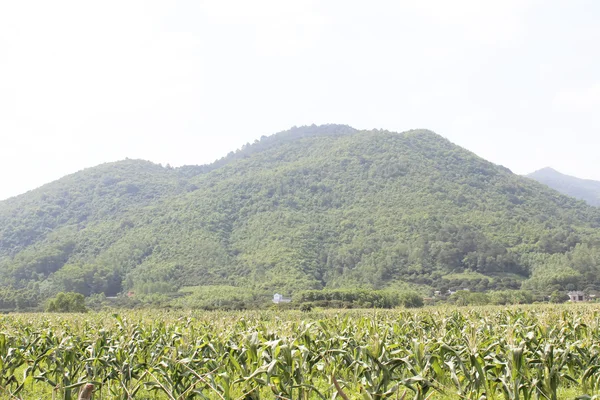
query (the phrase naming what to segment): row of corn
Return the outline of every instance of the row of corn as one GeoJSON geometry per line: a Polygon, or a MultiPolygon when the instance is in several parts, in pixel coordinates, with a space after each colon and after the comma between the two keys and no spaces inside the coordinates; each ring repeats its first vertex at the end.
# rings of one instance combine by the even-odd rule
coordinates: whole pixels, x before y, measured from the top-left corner
{"type": "Polygon", "coordinates": [[[0,398],[19,399],[76,399],[79,388],[88,382],[95,386],[94,399],[302,399],[559,399],[561,390],[572,389],[588,400],[600,391],[600,309],[590,306],[538,306],[521,308],[429,309],[418,311],[359,311],[311,313],[267,311],[258,312],[177,314],[165,312],[51,316],[36,314],[0,317],[0,398]]]}

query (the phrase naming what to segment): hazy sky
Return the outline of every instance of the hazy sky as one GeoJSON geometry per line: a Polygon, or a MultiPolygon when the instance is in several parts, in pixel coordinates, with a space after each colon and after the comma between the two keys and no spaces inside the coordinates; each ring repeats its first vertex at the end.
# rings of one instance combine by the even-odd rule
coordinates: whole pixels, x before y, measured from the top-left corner
{"type": "Polygon", "coordinates": [[[128,157],[178,165],[208,163],[262,136],[304,124],[341,123],[364,129],[381,128],[396,131],[418,128],[429,128],[487,159],[523,174],[549,165],[565,173],[600,180],[600,0],[531,1],[445,1],[256,0],[248,1],[116,1],[4,0],[0,4],[0,199],[18,194],[83,168],[128,157]]]}

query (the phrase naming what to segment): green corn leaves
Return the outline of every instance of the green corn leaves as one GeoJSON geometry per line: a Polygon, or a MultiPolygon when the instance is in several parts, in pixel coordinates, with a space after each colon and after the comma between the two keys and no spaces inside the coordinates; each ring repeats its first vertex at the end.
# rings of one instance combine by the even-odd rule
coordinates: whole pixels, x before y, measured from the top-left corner
{"type": "Polygon", "coordinates": [[[192,399],[243,400],[274,399],[360,399],[371,400],[394,399],[414,400],[437,399],[538,399],[559,400],[561,391],[571,388],[584,398],[597,398],[600,390],[600,315],[593,306],[505,308],[462,310],[427,309],[419,311],[359,311],[311,313],[288,312],[200,313],[183,316],[165,312],[75,316],[7,316],[0,318],[0,399],[76,399],[79,390],[86,382],[95,384],[94,399],[192,399]]]}

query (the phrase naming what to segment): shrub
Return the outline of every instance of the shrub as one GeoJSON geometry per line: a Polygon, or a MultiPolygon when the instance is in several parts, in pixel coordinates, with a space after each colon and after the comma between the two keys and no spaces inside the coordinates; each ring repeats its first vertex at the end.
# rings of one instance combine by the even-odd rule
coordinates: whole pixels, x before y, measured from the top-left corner
{"type": "Polygon", "coordinates": [[[419,308],[424,306],[424,301],[422,297],[418,294],[414,292],[404,292],[399,295],[399,300],[401,305],[407,308],[419,308]]]}
{"type": "Polygon", "coordinates": [[[569,300],[569,296],[566,294],[562,292],[558,291],[554,291],[551,295],[550,298],[550,302],[553,303],[564,303],[569,300]]]}
{"type": "Polygon", "coordinates": [[[490,300],[488,295],[483,293],[479,293],[467,291],[458,291],[450,296],[449,301],[459,306],[478,305],[484,305],[489,304],[490,300]]]}
{"type": "Polygon", "coordinates": [[[60,312],[83,313],[87,312],[87,308],[85,306],[85,298],[82,294],[70,292],[64,293],[59,293],[53,298],[48,301],[46,309],[47,312],[60,312]]]}

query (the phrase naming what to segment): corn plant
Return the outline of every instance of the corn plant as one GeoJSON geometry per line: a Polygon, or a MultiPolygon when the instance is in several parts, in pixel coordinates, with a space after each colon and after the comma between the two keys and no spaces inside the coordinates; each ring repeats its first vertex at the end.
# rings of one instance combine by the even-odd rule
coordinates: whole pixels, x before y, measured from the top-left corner
{"type": "Polygon", "coordinates": [[[94,392],[87,393],[96,399],[205,399],[209,400],[310,399],[418,400],[442,398],[471,400],[496,399],[560,399],[565,390],[578,391],[582,399],[597,399],[600,391],[600,312],[595,305],[561,305],[500,308],[490,307],[469,309],[431,308],[416,311],[396,310],[385,311],[359,310],[300,313],[295,311],[200,312],[186,311],[171,313],[157,311],[136,313],[45,316],[31,314],[3,316],[0,320],[0,397],[10,399],[42,398],[47,399],[75,399],[80,388],[93,383],[94,392]]]}

